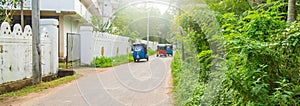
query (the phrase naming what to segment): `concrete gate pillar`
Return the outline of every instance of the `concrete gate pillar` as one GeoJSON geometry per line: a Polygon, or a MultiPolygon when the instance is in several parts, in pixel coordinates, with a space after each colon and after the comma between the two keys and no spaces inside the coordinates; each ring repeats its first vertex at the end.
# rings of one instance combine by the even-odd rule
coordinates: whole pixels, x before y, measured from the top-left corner
{"type": "Polygon", "coordinates": [[[50,70],[51,68],[50,72],[54,74],[56,74],[58,70],[58,26],[57,28],[58,24],[58,20],[56,19],[41,19],[40,22],[40,27],[41,29],[46,28],[48,31],[49,38],[51,39],[51,48],[48,49],[51,49],[51,57],[49,61],[50,61],[50,70]]]}
{"type": "Polygon", "coordinates": [[[80,42],[81,48],[80,52],[81,50],[80,61],[81,65],[90,65],[90,64],[93,59],[94,54],[93,53],[94,47],[93,49],[94,45],[93,31],[93,27],[89,26],[80,26],[80,42]]]}

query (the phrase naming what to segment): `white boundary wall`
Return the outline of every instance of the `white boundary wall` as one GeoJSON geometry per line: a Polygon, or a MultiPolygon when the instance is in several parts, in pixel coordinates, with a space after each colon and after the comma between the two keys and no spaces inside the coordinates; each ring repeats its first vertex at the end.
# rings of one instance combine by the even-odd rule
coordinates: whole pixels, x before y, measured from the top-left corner
{"type": "MultiPolygon", "coordinates": [[[[146,45],[153,50],[156,51],[157,50],[157,46],[158,42],[149,41],[148,43],[150,44],[146,45]]],[[[147,40],[140,40],[142,41],[138,41],[145,44],[147,44],[147,40]]]]}
{"type": "Polygon", "coordinates": [[[131,45],[128,37],[126,37],[114,35],[107,33],[98,32],[94,32],[92,27],[90,26],[82,26],[80,27],[81,45],[81,64],[84,65],[89,65],[93,59],[93,58],[98,56],[99,57],[103,56],[106,57],[112,57],[120,55],[124,55],[130,53],[131,53],[131,45]]]}
{"type": "MultiPolygon", "coordinates": [[[[19,24],[14,25],[12,32],[9,23],[5,22],[1,24],[0,31],[0,84],[7,82],[19,80],[26,78],[32,78],[32,30],[30,26],[25,26],[24,32],[19,24]]],[[[58,21],[56,20],[46,19],[48,20],[41,20],[41,38],[42,60],[42,74],[43,76],[52,74],[56,74],[58,69],[58,28],[57,30],[58,21]]]]}

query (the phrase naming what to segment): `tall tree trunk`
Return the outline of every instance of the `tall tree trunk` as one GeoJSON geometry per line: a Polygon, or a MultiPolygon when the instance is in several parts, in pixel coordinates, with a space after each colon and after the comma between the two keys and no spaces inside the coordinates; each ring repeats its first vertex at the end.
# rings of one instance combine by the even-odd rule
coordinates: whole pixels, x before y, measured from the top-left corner
{"type": "Polygon", "coordinates": [[[288,13],[287,22],[294,22],[296,18],[296,0],[289,0],[288,3],[288,13]]]}

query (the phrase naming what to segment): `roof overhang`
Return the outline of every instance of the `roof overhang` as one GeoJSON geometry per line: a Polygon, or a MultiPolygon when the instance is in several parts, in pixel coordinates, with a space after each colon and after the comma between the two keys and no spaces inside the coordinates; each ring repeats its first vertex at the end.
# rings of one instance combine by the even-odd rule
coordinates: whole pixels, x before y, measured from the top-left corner
{"type": "MultiPolygon", "coordinates": [[[[78,21],[79,22],[83,25],[92,25],[86,20],[82,18],[84,17],[82,17],[74,11],[57,11],[41,10],[40,12],[40,16],[59,16],[57,17],[61,16],[66,17],[64,16],[70,17],[74,20],[78,21]]],[[[32,15],[32,11],[30,10],[24,10],[24,15],[26,16],[30,16],[32,15]]],[[[19,10],[13,10],[13,15],[20,15],[21,13],[21,11],[19,10]]]]}
{"type": "MultiPolygon", "coordinates": [[[[53,16],[68,15],[76,15],[76,12],[74,11],[51,11],[41,10],[40,12],[40,16],[53,16]]],[[[30,10],[25,10],[23,11],[24,15],[31,16],[32,15],[32,11],[30,10]]],[[[21,13],[21,11],[19,10],[13,10],[13,15],[20,15],[21,13]]]]}
{"type": "Polygon", "coordinates": [[[98,2],[97,1],[93,2],[92,0],[81,0],[82,3],[93,15],[97,16],[101,16],[101,13],[103,13],[99,10],[101,10],[99,6],[98,7],[98,2]]]}

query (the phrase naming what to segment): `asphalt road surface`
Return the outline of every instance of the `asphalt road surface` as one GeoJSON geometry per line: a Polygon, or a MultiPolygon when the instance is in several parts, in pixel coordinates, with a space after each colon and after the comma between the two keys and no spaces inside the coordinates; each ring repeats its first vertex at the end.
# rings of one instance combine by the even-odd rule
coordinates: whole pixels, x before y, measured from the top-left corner
{"type": "Polygon", "coordinates": [[[171,74],[170,69],[170,64],[172,60],[172,57],[154,57],[152,56],[148,62],[143,61],[134,63],[130,63],[114,67],[107,71],[101,72],[93,71],[89,71],[91,73],[71,83],[59,88],[55,90],[50,93],[44,95],[15,105],[30,106],[168,106],[173,105],[172,100],[171,92],[172,86],[171,74]]]}

